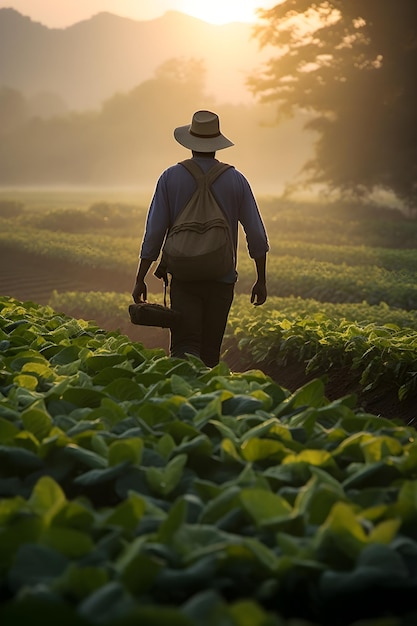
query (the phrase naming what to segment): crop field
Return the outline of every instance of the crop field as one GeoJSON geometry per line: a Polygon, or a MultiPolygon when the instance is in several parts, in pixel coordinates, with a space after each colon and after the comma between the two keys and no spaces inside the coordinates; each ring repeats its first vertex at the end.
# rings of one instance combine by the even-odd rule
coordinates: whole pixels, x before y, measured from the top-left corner
{"type": "Polygon", "coordinates": [[[169,359],[162,349],[148,349],[117,332],[106,332],[92,323],[56,313],[52,308],[0,297],[0,623],[4,626],[27,623],[79,626],[107,625],[238,626],[403,626],[415,623],[416,566],[417,562],[416,428],[358,410],[351,395],[329,402],[322,381],[315,379],[291,393],[258,369],[233,374],[224,362],[210,370],[197,359],[169,359]]]}
{"type": "MultiPolygon", "coordinates": [[[[357,392],[362,407],[387,417],[399,417],[407,421],[415,419],[414,398],[417,392],[417,378],[415,360],[415,312],[417,308],[417,223],[394,211],[348,205],[297,204],[262,197],[259,202],[270,240],[271,251],[268,257],[268,302],[256,309],[250,305],[248,297],[254,278],[253,262],[247,257],[244,235],[240,237],[239,278],[224,345],[224,360],[236,369],[258,366],[291,389],[314,376],[321,376],[326,382],[326,390],[333,398],[339,393],[357,392]],[[388,362],[386,357],[395,353],[395,360],[388,362]]],[[[109,194],[104,202],[96,192],[54,192],[21,193],[12,199],[0,194],[0,293],[42,304],[51,304],[55,309],[79,318],[95,321],[108,330],[119,330],[148,347],[161,347],[168,352],[169,337],[166,330],[132,327],[127,314],[147,208],[146,201],[126,192],[117,199],[116,191],[109,194]]],[[[162,283],[149,274],[150,299],[162,301],[162,283]]]]}
{"type": "MultiPolygon", "coordinates": [[[[146,210],[129,202],[56,199],[56,191],[23,205],[20,200],[0,199],[0,625],[24,624],[85,626],[413,626],[417,621],[417,489],[417,223],[395,213],[350,206],[294,205],[266,198],[259,201],[271,244],[268,266],[268,301],[256,308],[248,300],[255,273],[241,237],[238,281],[220,364],[211,370],[195,358],[168,358],[168,331],[131,326],[127,312],[146,210]]],[[[149,300],[162,301],[161,282],[151,277],[149,300]]]]}

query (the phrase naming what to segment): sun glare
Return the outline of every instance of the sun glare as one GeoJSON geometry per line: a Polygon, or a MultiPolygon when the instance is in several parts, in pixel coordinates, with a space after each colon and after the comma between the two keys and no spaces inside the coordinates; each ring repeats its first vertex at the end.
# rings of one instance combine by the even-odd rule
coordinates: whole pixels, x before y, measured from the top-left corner
{"type": "Polygon", "coordinates": [[[266,4],[270,6],[278,4],[277,0],[268,3],[261,0],[210,0],[206,2],[196,2],[193,0],[183,0],[182,7],[183,12],[213,24],[223,24],[233,22],[252,22],[256,20],[256,9],[260,7],[267,8],[266,4]]]}

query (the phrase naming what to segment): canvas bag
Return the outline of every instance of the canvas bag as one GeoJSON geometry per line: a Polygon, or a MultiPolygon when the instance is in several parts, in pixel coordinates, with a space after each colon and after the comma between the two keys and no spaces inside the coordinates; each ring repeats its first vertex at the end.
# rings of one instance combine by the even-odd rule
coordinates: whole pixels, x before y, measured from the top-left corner
{"type": "Polygon", "coordinates": [[[141,302],[130,304],[128,308],[131,323],[136,325],[153,326],[163,328],[168,328],[172,329],[176,327],[181,320],[181,314],[178,312],[166,306],[155,303],[141,302]]]}
{"type": "Polygon", "coordinates": [[[235,254],[229,224],[222,210],[218,204],[211,189],[211,185],[221,174],[232,166],[224,163],[218,162],[205,174],[191,158],[180,163],[195,177],[197,187],[190,200],[180,212],[174,223],[169,230],[163,248],[161,262],[156,274],[165,271],[182,281],[205,280],[217,280],[235,268],[235,254]]]}

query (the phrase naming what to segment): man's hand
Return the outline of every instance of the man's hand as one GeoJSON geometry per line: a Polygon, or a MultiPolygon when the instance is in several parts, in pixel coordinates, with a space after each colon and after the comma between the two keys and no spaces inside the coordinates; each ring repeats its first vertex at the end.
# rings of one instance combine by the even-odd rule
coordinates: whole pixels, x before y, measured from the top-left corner
{"type": "Polygon", "coordinates": [[[144,280],[149,269],[152,264],[152,260],[146,259],[140,259],[137,272],[136,281],[135,285],[132,292],[132,296],[135,303],[143,302],[147,302],[147,286],[144,280]]]}
{"type": "Polygon", "coordinates": [[[132,296],[135,303],[144,302],[148,301],[147,300],[147,287],[146,283],[142,280],[138,280],[136,283],[132,292],[132,296]]]}
{"type": "Polygon", "coordinates": [[[266,282],[257,280],[252,289],[251,298],[251,302],[256,306],[262,305],[266,301],[267,297],[267,293],[266,282]]]}

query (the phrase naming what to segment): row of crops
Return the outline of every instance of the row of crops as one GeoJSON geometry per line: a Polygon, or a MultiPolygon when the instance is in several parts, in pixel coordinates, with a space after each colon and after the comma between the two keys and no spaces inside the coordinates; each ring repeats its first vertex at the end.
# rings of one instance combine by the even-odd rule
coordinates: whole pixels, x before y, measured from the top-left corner
{"type": "MultiPolygon", "coordinates": [[[[371,306],[366,303],[335,304],[297,298],[284,298],[270,297],[264,306],[256,310],[256,315],[247,295],[242,294],[235,297],[229,317],[225,338],[228,343],[235,343],[245,355],[249,355],[254,366],[265,369],[277,363],[284,368],[289,363],[299,362],[306,374],[325,371],[332,372],[345,368],[357,374],[361,388],[371,395],[375,390],[391,390],[397,395],[399,402],[417,396],[417,312],[393,308],[385,304],[371,306]]],[[[129,294],[85,292],[73,292],[59,293],[54,291],[49,304],[57,311],[65,311],[69,314],[91,320],[97,320],[105,327],[112,326],[127,333],[130,323],[127,312],[131,298],[129,294]]],[[[160,295],[149,295],[150,299],[156,301],[162,299],[160,295]]]]}
{"type": "Polygon", "coordinates": [[[230,335],[238,342],[240,348],[249,352],[255,364],[269,365],[275,363],[285,364],[297,360],[305,365],[305,372],[348,370],[359,372],[361,386],[370,394],[378,389],[394,390],[400,401],[406,398],[417,397],[417,312],[408,312],[383,306],[354,305],[353,307],[340,305],[323,307],[316,302],[307,302],[301,299],[272,299],[255,319],[241,297],[235,304],[229,320],[230,335]]]}
{"type": "MultiPolygon", "coordinates": [[[[390,306],[408,310],[417,309],[417,249],[398,249],[351,245],[318,244],[292,240],[277,234],[275,239],[272,229],[271,253],[268,257],[268,294],[283,297],[295,296],[327,302],[367,302],[372,305],[384,302],[390,306]]],[[[0,244],[53,260],[60,260],[94,269],[117,270],[132,278],[135,272],[141,236],[112,235],[103,229],[97,232],[76,233],[61,231],[49,231],[18,223],[11,219],[1,219],[0,244]]],[[[249,260],[241,242],[238,268],[239,272],[238,291],[249,293],[253,280],[253,262],[249,260]]]]}
{"type": "MultiPolygon", "coordinates": [[[[398,239],[411,245],[417,235],[414,223],[383,212],[361,214],[352,208],[349,212],[344,208],[293,207],[289,210],[264,201],[263,210],[271,243],[271,252],[268,256],[268,302],[256,311],[240,296],[235,300],[226,335],[260,367],[299,361],[307,372],[347,367],[358,372],[360,385],[369,392],[385,387],[396,392],[400,401],[414,396],[417,387],[415,365],[415,311],[417,307],[417,247],[395,248],[398,239]]],[[[143,226],[145,210],[103,204],[93,204],[88,210],[27,211],[18,216],[1,218],[0,242],[15,249],[89,268],[118,271],[131,278],[135,269],[140,237],[132,237],[133,228],[143,226]],[[126,224],[111,232],[107,224],[118,225],[122,216],[126,224]],[[88,226],[92,219],[94,228],[88,226]]],[[[126,329],[128,294],[88,293],[54,293],[50,301],[53,307],[77,317],[98,320],[107,328],[126,329]]],[[[241,237],[237,294],[249,293],[254,279],[253,262],[247,258],[244,241],[241,237]]]]}
{"type": "MultiPolygon", "coordinates": [[[[58,231],[51,231],[28,225],[26,220],[20,225],[13,219],[4,219],[0,217],[2,226],[0,241],[4,244],[12,245],[23,250],[46,256],[66,259],[95,267],[106,267],[110,263],[126,270],[131,269],[132,257],[137,256],[140,240],[139,227],[137,236],[132,236],[132,229],[129,230],[129,236],[111,233],[108,229],[75,233],[64,230],[58,231]],[[103,253],[107,248],[107,256],[103,253]]],[[[414,249],[395,249],[362,245],[323,244],[295,241],[284,234],[279,236],[273,243],[273,263],[277,257],[285,257],[292,257],[304,260],[350,266],[373,266],[391,270],[410,272],[417,272],[417,261],[414,249]]],[[[240,266],[245,267],[247,261],[241,257],[240,266]]],[[[241,251],[244,252],[244,246],[241,242],[241,251]]]]}
{"type": "Polygon", "coordinates": [[[291,393],[256,369],[236,375],[223,362],[209,370],[197,359],[170,359],[160,350],[148,350],[117,332],[105,332],[92,323],[56,313],[55,309],[0,296],[0,623],[5,626],[23,623],[126,626],[141,624],[161,626],[411,626],[417,622],[415,603],[417,588],[417,448],[415,428],[359,411],[350,396],[329,403],[320,380],[315,380],[291,393]]]}

